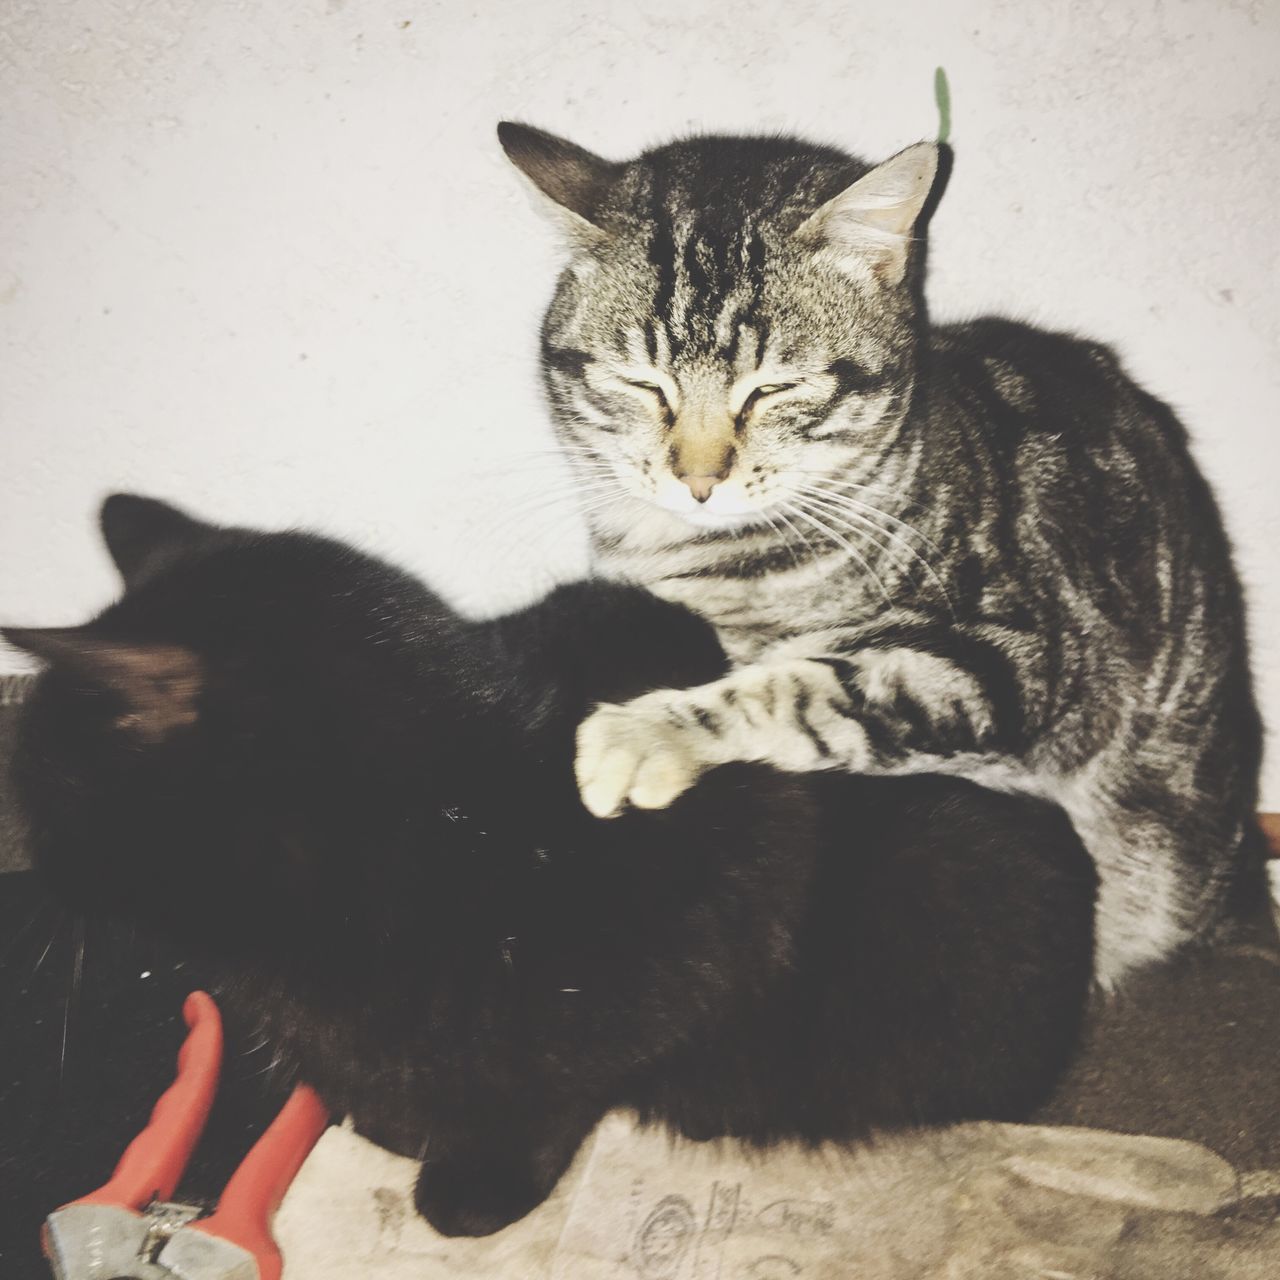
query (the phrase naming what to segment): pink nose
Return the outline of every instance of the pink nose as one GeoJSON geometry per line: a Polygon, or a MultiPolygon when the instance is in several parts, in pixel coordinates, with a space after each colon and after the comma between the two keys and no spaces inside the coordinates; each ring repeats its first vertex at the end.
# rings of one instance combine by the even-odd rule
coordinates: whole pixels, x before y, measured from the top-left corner
{"type": "Polygon", "coordinates": [[[698,475],[698,476],[689,475],[681,477],[698,503],[706,503],[714,488],[723,477],[719,476],[698,475]]]}

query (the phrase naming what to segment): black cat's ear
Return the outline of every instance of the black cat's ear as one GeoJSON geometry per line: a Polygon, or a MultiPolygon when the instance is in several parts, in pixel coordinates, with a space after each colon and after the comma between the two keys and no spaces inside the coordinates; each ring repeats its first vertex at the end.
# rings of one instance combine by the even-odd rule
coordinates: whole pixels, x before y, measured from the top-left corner
{"type": "Polygon", "coordinates": [[[147,743],[162,743],[172,732],[195,724],[198,718],[198,699],[204,685],[204,666],[196,653],[176,644],[134,642],[96,634],[91,626],[74,628],[0,628],[2,638],[54,667],[70,671],[87,684],[113,692],[123,700],[126,710],[116,719],[116,726],[147,743]]]}
{"type": "Polygon", "coordinates": [[[164,502],[131,494],[115,493],[105,499],[100,510],[100,526],[108,550],[126,584],[130,584],[148,559],[157,552],[188,544],[211,528],[164,502]]]}
{"type": "Polygon", "coordinates": [[[795,235],[832,257],[836,265],[854,275],[869,272],[890,286],[900,283],[907,272],[914,230],[930,194],[938,170],[939,152],[935,143],[923,142],[910,146],[864,175],[813,213],[799,228],[795,235]]]}
{"type": "Polygon", "coordinates": [[[568,141],[530,126],[504,121],[497,126],[498,139],[509,159],[552,204],[554,211],[573,242],[584,247],[600,242],[605,236],[599,220],[603,200],[622,169],[621,165],[608,161],[568,141]]]}

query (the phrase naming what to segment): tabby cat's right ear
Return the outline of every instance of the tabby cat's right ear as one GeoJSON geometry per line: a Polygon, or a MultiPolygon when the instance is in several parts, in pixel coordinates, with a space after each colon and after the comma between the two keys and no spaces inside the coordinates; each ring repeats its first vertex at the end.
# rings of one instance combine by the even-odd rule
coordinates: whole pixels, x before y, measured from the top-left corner
{"type": "Polygon", "coordinates": [[[586,248],[598,243],[607,236],[599,221],[604,198],[621,171],[622,166],[604,159],[572,143],[531,126],[503,121],[497,127],[498,139],[509,159],[551,203],[551,208],[575,245],[586,248]]]}
{"type": "Polygon", "coordinates": [[[880,164],[813,213],[795,234],[803,241],[808,241],[831,256],[836,265],[856,275],[868,271],[890,286],[900,284],[908,269],[916,226],[936,180],[939,164],[938,145],[920,141],[880,164]]]}
{"type": "Polygon", "coordinates": [[[100,525],[107,548],[126,585],[131,584],[147,561],[157,553],[188,545],[200,535],[208,532],[210,527],[163,502],[131,494],[117,493],[105,498],[100,511],[100,525]]]}

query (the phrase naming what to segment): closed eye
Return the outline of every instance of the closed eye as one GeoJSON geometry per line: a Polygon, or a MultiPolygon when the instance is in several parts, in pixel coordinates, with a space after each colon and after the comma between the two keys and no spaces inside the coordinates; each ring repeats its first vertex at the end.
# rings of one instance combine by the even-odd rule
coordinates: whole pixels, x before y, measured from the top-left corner
{"type": "Polygon", "coordinates": [[[759,402],[768,397],[782,392],[794,389],[798,383],[785,383],[766,384],[755,387],[746,397],[738,411],[737,417],[739,422],[743,422],[748,414],[759,402]]]}
{"type": "Polygon", "coordinates": [[[642,390],[656,397],[659,405],[664,411],[670,412],[670,404],[666,393],[662,387],[657,384],[643,380],[623,379],[626,385],[642,390]]]}

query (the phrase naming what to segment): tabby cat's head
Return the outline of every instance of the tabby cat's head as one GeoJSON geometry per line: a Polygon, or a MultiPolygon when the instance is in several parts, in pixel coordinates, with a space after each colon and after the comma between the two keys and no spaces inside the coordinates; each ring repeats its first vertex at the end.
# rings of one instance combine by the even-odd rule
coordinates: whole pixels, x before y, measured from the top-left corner
{"type": "Polygon", "coordinates": [[[605,490],[612,485],[707,528],[761,522],[810,477],[842,471],[886,448],[912,395],[918,324],[913,235],[936,176],[937,149],[918,143],[875,168],[833,149],[780,138],[699,137],[658,148],[616,164],[528,126],[502,124],[498,136],[511,159],[552,204],[573,249],[542,331],[545,376],[559,432],[570,453],[605,490]]]}

